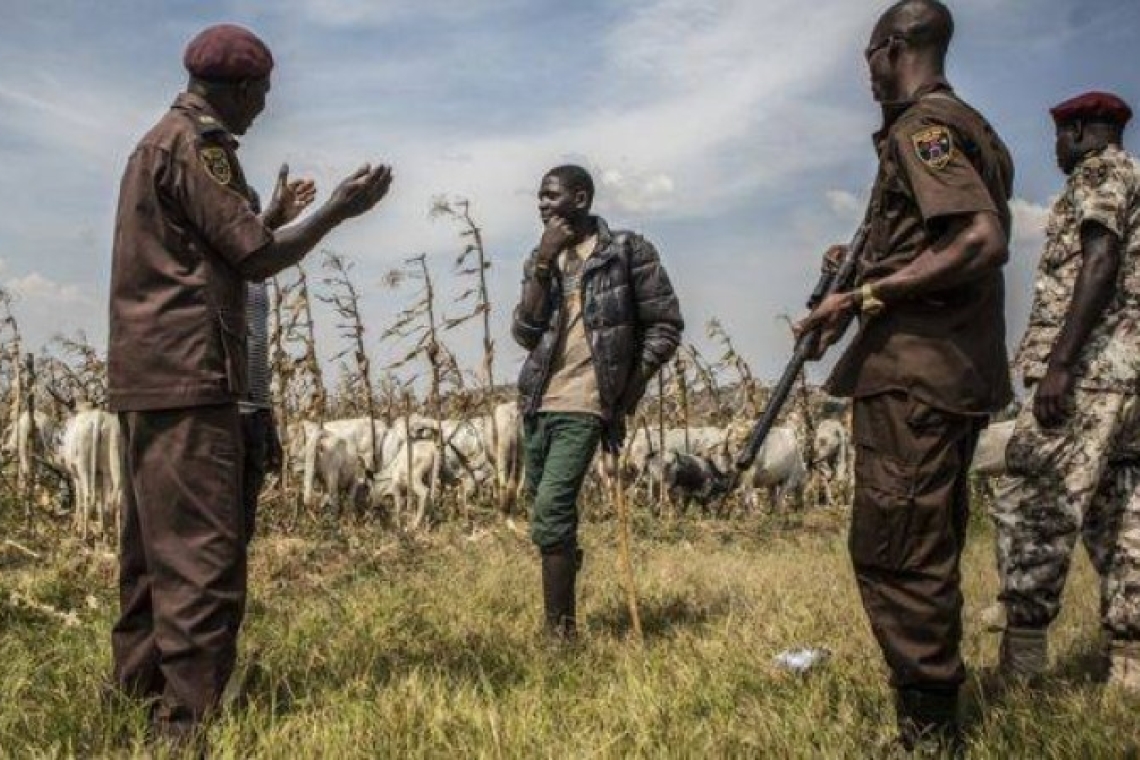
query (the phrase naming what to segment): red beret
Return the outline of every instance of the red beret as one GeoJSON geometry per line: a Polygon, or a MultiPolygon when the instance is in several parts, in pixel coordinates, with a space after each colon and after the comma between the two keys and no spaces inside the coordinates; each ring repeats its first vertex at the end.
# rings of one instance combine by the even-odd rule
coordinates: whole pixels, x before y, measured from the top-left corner
{"type": "Polygon", "coordinates": [[[270,50],[259,38],[246,28],[232,24],[219,24],[207,28],[198,34],[188,45],[184,54],[184,66],[190,74],[201,79],[226,81],[265,78],[271,72],[274,62],[270,50]]]}
{"type": "Polygon", "coordinates": [[[1124,126],[1132,117],[1132,110],[1121,98],[1109,93],[1092,91],[1065,101],[1049,110],[1056,124],[1080,120],[1090,120],[1112,122],[1124,126]]]}

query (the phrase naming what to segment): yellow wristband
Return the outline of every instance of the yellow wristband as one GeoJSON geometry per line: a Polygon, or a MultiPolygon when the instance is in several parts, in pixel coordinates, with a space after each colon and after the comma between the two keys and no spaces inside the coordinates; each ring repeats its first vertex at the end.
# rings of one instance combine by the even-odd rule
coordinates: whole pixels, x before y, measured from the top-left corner
{"type": "Polygon", "coordinates": [[[886,305],[883,301],[876,296],[872,283],[864,283],[860,288],[860,305],[861,313],[868,316],[874,316],[880,313],[885,309],[886,305]]]}

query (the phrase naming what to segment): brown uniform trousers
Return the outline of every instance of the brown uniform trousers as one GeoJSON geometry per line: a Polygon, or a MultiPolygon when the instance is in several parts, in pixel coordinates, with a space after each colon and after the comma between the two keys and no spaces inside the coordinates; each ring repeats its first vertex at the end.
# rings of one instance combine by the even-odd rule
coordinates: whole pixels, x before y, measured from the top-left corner
{"type": "Polygon", "coordinates": [[[265,409],[240,414],[243,442],[243,458],[242,501],[245,526],[244,534],[247,545],[253,538],[255,531],[259,497],[264,483],[269,465],[269,448],[270,428],[273,424],[271,412],[265,409]]]}
{"type": "Polygon", "coordinates": [[[241,497],[243,457],[239,415],[236,403],[155,411],[120,413],[124,437],[125,483],[120,558],[120,618],[112,632],[115,679],[126,692],[142,698],[161,698],[158,721],[196,723],[216,706],[235,664],[237,638],[246,601],[246,522],[241,497]]]}
{"type": "Polygon", "coordinates": [[[853,433],[856,446],[856,471],[850,547],[857,583],[875,635],[891,671],[891,683],[896,689],[955,690],[966,674],[960,653],[962,600],[959,563],[965,540],[969,505],[968,469],[984,418],[940,411],[900,391],[856,399],[853,408],[853,433]]]}

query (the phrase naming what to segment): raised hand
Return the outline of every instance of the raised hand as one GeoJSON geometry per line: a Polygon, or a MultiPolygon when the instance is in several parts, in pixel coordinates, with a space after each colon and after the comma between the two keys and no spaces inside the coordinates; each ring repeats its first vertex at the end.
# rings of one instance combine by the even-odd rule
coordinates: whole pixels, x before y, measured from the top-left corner
{"type": "Polygon", "coordinates": [[[575,234],[567,221],[557,216],[551,216],[546,223],[538,248],[538,263],[550,265],[557,258],[558,254],[574,242],[575,234]]]}
{"type": "Polygon", "coordinates": [[[366,163],[339,184],[330,198],[329,204],[333,211],[343,220],[361,215],[377,204],[387,193],[390,187],[393,175],[390,166],[380,164],[374,168],[366,163]]]}
{"type": "Polygon", "coordinates": [[[271,200],[263,218],[268,227],[275,229],[295,220],[305,208],[312,204],[316,196],[316,186],[314,181],[307,178],[290,180],[288,163],[281,165],[271,200]]]}

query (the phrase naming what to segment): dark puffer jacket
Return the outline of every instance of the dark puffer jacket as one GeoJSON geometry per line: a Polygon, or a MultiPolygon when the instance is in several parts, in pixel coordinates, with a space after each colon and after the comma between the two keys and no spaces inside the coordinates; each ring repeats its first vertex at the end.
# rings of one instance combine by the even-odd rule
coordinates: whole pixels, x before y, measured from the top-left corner
{"type": "MultiPolygon", "coordinates": [[[[585,263],[581,279],[583,324],[593,357],[602,408],[610,445],[619,445],[624,433],[624,416],[633,409],[621,408],[623,398],[636,402],[649,379],[676,352],[684,326],[677,297],[654,247],[640,235],[623,231],[611,233],[603,219],[597,217],[598,248],[585,263]]],[[[529,352],[519,377],[520,407],[525,417],[538,412],[549,379],[561,321],[561,281],[556,275],[551,282],[542,324],[530,324],[521,319],[516,307],[511,331],[516,341],[529,352]]],[[[524,268],[524,283],[532,277],[537,248],[528,258],[524,268]]]]}

